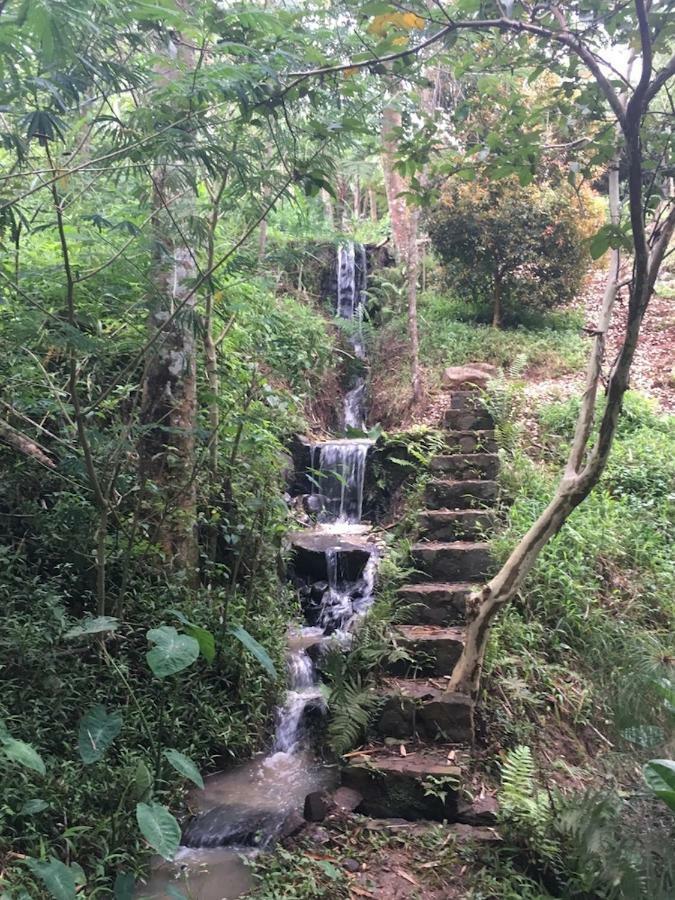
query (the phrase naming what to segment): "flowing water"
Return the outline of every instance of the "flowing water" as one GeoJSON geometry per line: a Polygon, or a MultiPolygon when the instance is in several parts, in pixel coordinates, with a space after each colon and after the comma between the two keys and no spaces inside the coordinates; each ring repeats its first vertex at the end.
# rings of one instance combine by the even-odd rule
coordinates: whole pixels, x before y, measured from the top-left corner
{"type": "Polygon", "coordinates": [[[352,524],[360,523],[362,516],[364,480],[367,454],[374,441],[366,439],[348,440],[344,439],[315,444],[312,449],[312,466],[314,477],[313,491],[320,494],[324,499],[324,507],[318,521],[325,523],[352,524]]]}
{"type": "MultiPolygon", "coordinates": [[[[275,731],[269,754],[261,754],[231,770],[205,778],[205,789],[193,792],[190,799],[195,815],[183,829],[182,845],[173,863],[156,860],[149,883],[136,894],[139,899],[171,900],[177,889],[193,900],[230,900],[247,892],[252,884],[246,860],[283,834],[291,816],[301,814],[307,793],[334,785],[338,773],[317,759],[311,748],[311,725],[325,714],[325,702],[313,657],[329,642],[348,647],[354,630],[372,603],[378,559],[375,546],[362,539],[360,549],[361,559],[366,548],[367,560],[355,575],[354,566],[346,566],[343,536],[368,529],[361,524],[367,453],[373,441],[340,439],[314,445],[311,460],[316,493],[322,494],[323,506],[318,527],[325,553],[327,584],[321,596],[317,625],[291,629],[288,636],[287,689],[283,704],[277,709],[275,731]]],[[[349,242],[339,249],[337,306],[340,317],[361,319],[365,296],[366,258],[364,247],[349,242]]],[[[364,428],[365,379],[359,378],[345,398],[345,427],[364,428]]],[[[363,343],[358,333],[351,341],[356,356],[365,359],[363,343]]]]}
{"type": "MultiPolygon", "coordinates": [[[[362,328],[363,316],[367,294],[367,256],[365,246],[348,241],[338,247],[337,264],[337,313],[339,317],[357,322],[357,327],[349,338],[356,358],[365,362],[366,358],[362,328]]],[[[352,386],[345,396],[343,406],[344,429],[366,430],[365,406],[366,392],[366,379],[360,375],[354,379],[352,386]]]]}

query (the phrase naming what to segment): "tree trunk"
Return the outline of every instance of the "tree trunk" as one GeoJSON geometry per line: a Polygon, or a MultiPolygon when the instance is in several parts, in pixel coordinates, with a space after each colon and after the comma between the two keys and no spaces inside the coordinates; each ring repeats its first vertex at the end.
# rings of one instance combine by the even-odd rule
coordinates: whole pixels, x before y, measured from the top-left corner
{"type": "MultiPolygon", "coordinates": [[[[197,410],[195,315],[196,296],[190,293],[197,274],[196,258],[189,244],[189,221],[195,210],[193,197],[183,190],[181,200],[168,206],[167,198],[181,193],[180,167],[169,161],[159,166],[152,175],[152,225],[155,249],[152,271],[154,290],[148,321],[149,337],[161,330],[161,334],[147,353],[143,382],[141,414],[142,436],[139,449],[141,482],[152,487],[147,510],[152,528],[152,537],[162,552],[165,564],[171,569],[185,571],[190,581],[195,580],[198,555],[196,532],[197,501],[195,480],[196,470],[195,437],[197,410]],[[181,312],[165,327],[176,307],[182,303],[181,312]],[[178,182],[178,190],[172,190],[173,182],[178,182]]],[[[180,69],[167,57],[167,64],[158,70],[161,79],[168,83],[181,76],[180,69]]],[[[193,61],[193,52],[182,43],[177,53],[183,63],[193,61]]]]}
{"type": "Polygon", "coordinates": [[[397,145],[396,131],[401,125],[401,114],[394,106],[386,106],[383,111],[382,116],[381,138],[382,142],[382,159],[385,188],[390,216],[395,256],[398,263],[404,266],[407,262],[407,253],[410,245],[410,241],[407,204],[403,195],[407,186],[404,179],[394,168],[397,145]]]}
{"type": "MultiPolygon", "coordinates": [[[[610,256],[608,278],[593,349],[587,369],[587,384],[565,472],[551,502],[520,541],[495,577],[478,593],[472,597],[464,649],[448,685],[447,691],[475,694],[478,690],[490,625],[498,612],[519,590],[545,545],[560,529],[574,509],[583,501],[598,482],[607,463],[617,426],[624,394],[628,387],[629,374],[643,318],[662,262],[675,229],[675,206],[653,237],[653,246],[650,254],[643,223],[642,170],[639,148],[639,121],[637,117],[625,127],[629,149],[629,193],[632,229],[635,252],[627,321],[622,348],[609,376],[607,399],[596,443],[589,455],[587,449],[595,415],[595,402],[600,381],[606,338],[618,285],[620,264],[618,250],[610,256]]],[[[618,167],[615,163],[610,174],[610,214],[612,223],[618,221],[618,167]]]]}
{"type": "Polygon", "coordinates": [[[419,210],[409,210],[409,238],[410,242],[407,253],[407,273],[408,329],[411,353],[411,378],[413,398],[416,403],[420,403],[423,398],[423,386],[419,356],[419,343],[417,313],[417,286],[419,274],[419,251],[417,239],[419,215],[419,210]]]}
{"type": "Polygon", "coordinates": [[[377,197],[374,188],[370,187],[368,190],[368,202],[369,208],[370,218],[373,223],[378,223],[378,218],[377,197]]]}
{"type": "Polygon", "coordinates": [[[492,327],[497,329],[501,327],[502,319],[502,284],[501,277],[497,271],[494,276],[493,305],[492,327]]]}
{"type": "MultiPolygon", "coordinates": [[[[141,419],[143,433],[140,449],[141,479],[152,484],[154,496],[160,498],[161,510],[153,498],[149,513],[154,529],[154,539],[162,550],[166,564],[173,569],[194,569],[197,563],[195,462],[196,390],[196,348],[193,317],[195,302],[193,297],[148,352],[144,374],[141,419]]],[[[164,193],[169,173],[165,166],[154,180],[156,211],[154,225],[157,242],[164,246],[156,254],[153,274],[156,296],[149,317],[149,335],[163,326],[176,304],[184,301],[196,272],[195,262],[187,248],[176,243],[160,208],[159,196],[164,193]]]]}

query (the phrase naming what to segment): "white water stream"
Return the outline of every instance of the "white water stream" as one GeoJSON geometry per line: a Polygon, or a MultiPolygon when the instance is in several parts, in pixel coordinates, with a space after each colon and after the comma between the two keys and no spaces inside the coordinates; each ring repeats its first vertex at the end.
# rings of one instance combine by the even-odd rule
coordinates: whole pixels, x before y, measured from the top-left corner
{"type": "MultiPolygon", "coordinates": [[[[321,717],[326,705],[309,647],[331,641],[348,647],[353,631],[372,603],[378,560],[374,545],[362,542],[371,552],[359,576],[348,579],[342,558],[341,537],[367,530],[361,523],[367,453],[373,441],[340,439],[314,445],[311,462],[316,493],[321,493],[324,503],[318,528],[323,535],[335,534],[335,541],[329,540],[325,553],[328,588],[322,594],[317,626],[291,629],[287,665],[287,691],[283,704],[277,709],[275,733],[269,754],[259,755],[229,771],[206,778],[204,791],[194,791],[190,798],[197,815],[184,827],[182,846],[172,864],[157,859],[148,885],[137,893],[137,898],[172,900],[172,886],[194,900],[229,900],[243,895],[252,885],[245,859],[271,843],[282,831],[291,814],[301,814],[306,794],[334,783],[336,770],[321,763],[311,751],[308,721],[311,712],[321,717]]],[[[360,317],[365,296],[365,249],[348,243],[339,249],[337,313],[346,318],[360,317]]],[[[361,379],[345,398],[345,426],[363,428],[365,380],[361,379]]],[[[358,336],[352,342],[356,355],[363,359],[363,346],[358,336]]]]}

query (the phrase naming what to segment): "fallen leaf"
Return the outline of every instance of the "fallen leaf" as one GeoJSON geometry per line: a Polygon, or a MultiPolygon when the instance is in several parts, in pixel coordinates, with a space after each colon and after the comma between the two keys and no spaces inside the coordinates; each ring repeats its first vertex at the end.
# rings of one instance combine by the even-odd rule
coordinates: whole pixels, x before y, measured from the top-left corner
{"type": "Polygon", "coordinates": [[[400,754],[402,757],[406,757],[407,753],[406,748],[404,744],[400,744],[400,754]]]}
{"type": "Polygon", "coordinates": [[[419,887],[419,883],[410,875],[403,870],[398,868],[394,870],[397,875],[415,886],[419,887]]]}

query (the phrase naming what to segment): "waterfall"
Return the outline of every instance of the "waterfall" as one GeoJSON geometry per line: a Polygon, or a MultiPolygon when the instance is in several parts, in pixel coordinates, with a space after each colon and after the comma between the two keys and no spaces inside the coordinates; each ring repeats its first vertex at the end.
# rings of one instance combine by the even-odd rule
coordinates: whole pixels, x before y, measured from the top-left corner
{"type": "Polygon", "coordinates": [[[367,453],[373,442],[366,439],[323,442],[312,447],[312,466],[314,473],[313,493],[320,493],[324,500],[324,508],[320,518],[326,521],[354,524],[360,522],[362,516],[363,494],[367,453]]]}
{"type": "Polygon", "coordinates": [[[305,648],[299,648],[289,654],[287,661],[288,681],[288,689],[284,703],[277,711],[277,724],[273,746],[273,751],[277,753],[292,753],[298,748],[303,736],[303,720],[307,706],[316,705],[321,707],[325,705],[318,685],[312,661],[305,648]]]}
{"type": "MultiPolygon", "coordinates": [[[[337,257],[337,313],[340,318],[358,321],[358,328],[349,338],[356,358],[365,361],[366,357],[362,330],[363,314],[367,293],[367,257],[365,245],[347,242],[338,246],[337,257]]],[[[356,376],[352,388],[345,394],[343,411],[344,425],[345,429],[365,430],[365,404],[366,382],[364,376],[356,376]]]]}

